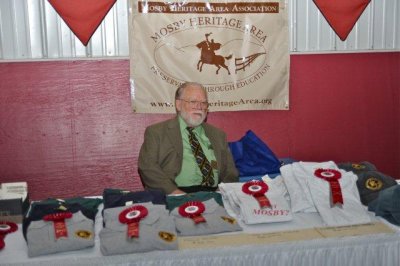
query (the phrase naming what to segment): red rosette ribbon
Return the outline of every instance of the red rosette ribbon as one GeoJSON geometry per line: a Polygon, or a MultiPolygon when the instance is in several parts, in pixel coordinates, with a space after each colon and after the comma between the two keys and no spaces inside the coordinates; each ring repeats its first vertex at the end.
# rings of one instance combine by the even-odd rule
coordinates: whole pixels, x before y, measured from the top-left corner
{"type": "Polygon", "coordinates": [[[56,213],[45,215],[43,218],[44,222],[45,221],[53,222],[54,230],[56,239],[63,237],[68,237],[68,233],[67,228],[65,223],[65,219],[67,219],[72,218],[73,214],[70,212],[58,212],[60,213],[56,213]]]}
{"type": "Polygon", "coordinates": [[[17,231],[18,227],[16,223],[5,221],[0,221],[0,235],[5,235],[17,231]]]}
{"type": "Polygon", "coordinates": [[[4,239],[7,234],[15,232],[18,228],[17,224],[16,224],[12,222],[4,221],[0,221],[0,250],[4,248],[5,246],[5,244],[4,239]]]}
{"type": "Polygon", "coordinates": [[[269,200],[265,194],[268,190],[269,188],[267,184],[265,182],[256,180],[252,180],[247,182],[242,185],[242,191],[247,194],[253,196],[258,202],[260,206],[260,208],[271,208],[272,206],[269,200]]]}
{"type": "Polygon", "coordinates": [[[179,214],[183,217],[189,218],[193,220],[195,224],[206,222],[205,218],[201,215],[205,210],[205,206],[202,202],[198,201],[190,201],[181,205],[178,210],[179,214]]]}
{"type": "Polygon", "coordinates": [[[343,198],[341,188],[339,181],[341,177],[341,173],[337,170],[333,169],[324,169],[320,168],[320,169],[315,170],[314,175],[317,177],[329,182],[330,186],[332,202],[332,206],[336,205],[337,204],[343,204],[343,198]]]}
{"type": "Polygon", "coordinates": [[[127,230],[127,234],[128,238],[140,237],[139,236],[139,223],[141,219],[145,218],[148,214],[148,209],[144,206],[140,205],[137,205],[133,206],[123,210],[119,215],[119,221],[124,224],[127,224],[128,228],[127,230]]]}

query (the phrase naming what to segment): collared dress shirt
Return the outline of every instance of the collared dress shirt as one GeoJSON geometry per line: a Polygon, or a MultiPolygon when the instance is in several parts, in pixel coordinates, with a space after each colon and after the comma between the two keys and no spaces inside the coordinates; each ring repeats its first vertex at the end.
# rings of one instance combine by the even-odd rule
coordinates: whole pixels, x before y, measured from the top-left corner
{"type": "MultiPolygon", "coordinates": [[[[179,124],[182,137],[183,145],[183,156],[182,167],[181,171],[177,176],[175,180],[176,184],[180,187],[187,187],[200,185],[202,181],[202,174],[194,156],[190,144],[188,134],[187,125],[183,119],[179,115],[179,124]]],[[[214,152],[210,141],[206,135],[204,130],[201,125],[194,128],[193,131],[199,141],[200,144],[204,153],[211,165],[213,169],[214,177],[214,183],[217,187],[218,179],[218,171],[215,165],[216,160],[214,152]]]]}

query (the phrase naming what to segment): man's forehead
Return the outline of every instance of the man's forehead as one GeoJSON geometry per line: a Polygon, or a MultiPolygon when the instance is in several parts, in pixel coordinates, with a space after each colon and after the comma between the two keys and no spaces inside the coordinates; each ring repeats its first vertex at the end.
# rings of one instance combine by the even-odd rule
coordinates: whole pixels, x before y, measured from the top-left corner
{"type": "Polygon", "coordinates": [[[205,99],[206,98],[206,94],[204,90],[201,87],[197,86],[189,86],[183,91],[183,95],[188,97],[193,96],[200,96],[205,99]]]}

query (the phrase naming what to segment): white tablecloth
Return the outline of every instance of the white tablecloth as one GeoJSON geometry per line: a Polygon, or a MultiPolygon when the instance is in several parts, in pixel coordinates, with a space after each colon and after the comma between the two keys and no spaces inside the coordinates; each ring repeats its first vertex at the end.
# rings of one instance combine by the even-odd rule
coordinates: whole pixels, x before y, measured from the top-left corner
{"type": "MultiPolygon", "coordinates": [[[[270,265],[277,266],[281,265],[310,266],[333,265],[370,266],[400,266],[400,228],[391,226],[397,231],[393,234],[362,235],[364,236],[321,239],[273,244],[252,245],[194,250],[190,249],[171,251],[156,251],[144,253],[110,256],[102,256],[99,248],[100,244],[98,236],[96,236],[95,247],[73,252],[68,252],[32,258],[28,258],[26,244],[22,234],[22,227],[16,232],[5,236],[6,246],[0,253],[0,265],[41,265],[159,265],[247,265],[270,265]]],[[[247,226],[242,224],[245,233],[275,232],[280,231],[318,227],[322,227],[322,219],[315,213],[309,214],[302,213],[294,215],[294,220],[290,222],[270,224],[264,224],[247,226]]],[[[96,221],[96,231],[99,232],[102,226],[101,211],[99,211],[96,221]]]]}

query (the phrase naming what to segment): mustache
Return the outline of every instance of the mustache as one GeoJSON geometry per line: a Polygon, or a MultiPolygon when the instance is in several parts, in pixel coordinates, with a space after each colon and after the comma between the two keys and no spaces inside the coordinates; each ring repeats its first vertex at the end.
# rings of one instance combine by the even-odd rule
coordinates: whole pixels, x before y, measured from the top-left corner
{"type": "Polygon", "coordinates": [[[203,111],[194,111],[196,112],[192,112],[192,114],[199,114],[203,115],[206,113],[203,111]]]}

